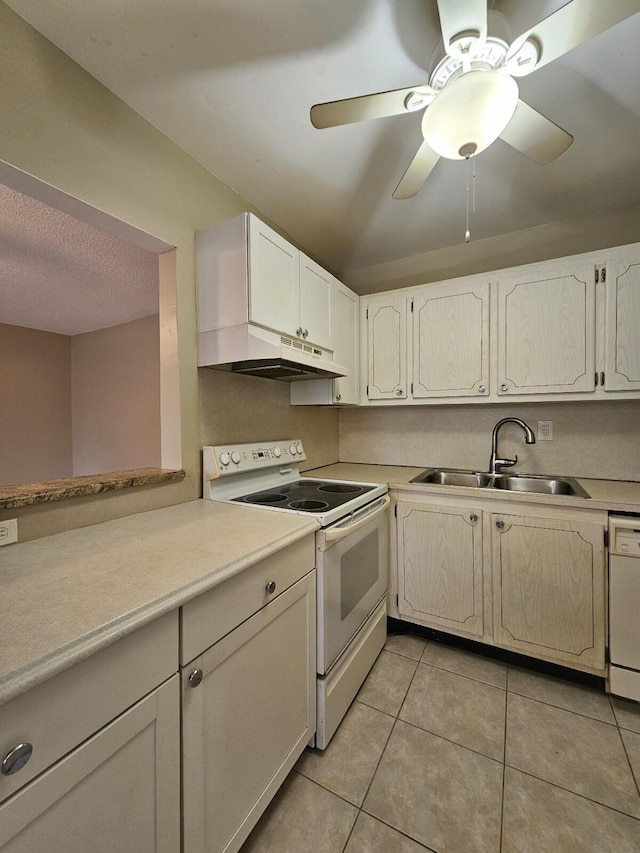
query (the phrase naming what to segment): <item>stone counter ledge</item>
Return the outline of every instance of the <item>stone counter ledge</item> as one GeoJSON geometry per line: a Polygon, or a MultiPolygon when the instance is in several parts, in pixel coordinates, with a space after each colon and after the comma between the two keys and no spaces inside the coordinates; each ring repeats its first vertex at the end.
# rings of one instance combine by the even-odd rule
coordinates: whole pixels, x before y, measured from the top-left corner
{"type": "Polygon", "coordinates": [[[184,470],[149,468],[141,468],[106,473],[13,485],[0,485],[0,509],[6,509],[22,507],[71,498],[97,494],[102,492],[183,480],[186,476],[184,470]]]}

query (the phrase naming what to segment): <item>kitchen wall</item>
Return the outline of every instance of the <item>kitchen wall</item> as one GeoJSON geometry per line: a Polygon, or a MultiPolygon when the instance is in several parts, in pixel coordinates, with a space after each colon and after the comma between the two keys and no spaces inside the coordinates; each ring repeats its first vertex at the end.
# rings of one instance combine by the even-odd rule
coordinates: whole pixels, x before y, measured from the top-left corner
{"type": "MultiPolygon", "coordinates": [[[[0,518],[19,517],[20,537],[29,538],[198,497],[200,490],[200,453],[199,374],[196,365],[195,232],[246,210],[262,213],[196,162],[33,29],[4,4],[0,3],[0,115],[0,159],[120,220],[175,246],[180,412],[182,464],[187,474],[185,481],[148,489],[136,489],[0,513],[0,518]]],[[[243,440],[258,440],[266,434],[310,436],[311,446],[323,449],[313,453],[313,465],[337,460],[337,414],[318,415],[298,409],[290,411],[284,401],[284,386],[266,382],[264,388],[235,408],[224,403],[237,399],[237,385],[228,376],[217,383],[203,380],[202,392],[206,409],[216,411],[214,426],[207,431],[207,441],[231,435],[235,424],[242,424],[243,440]],[[329,443],[311,438],[322,434],[327,418],[334,427],[329,443]],[[220,399],[205,399],[212,394],[220,399]]]]}
{"type": "Polygon", "coordinates": [[[219,444],[295,438],[302,440],[307,458],[300,468],[307,469],[334,463],[338,458],[338,411],[330,408],[314,407],[291,407],[290,402],[290,385],[286,382],[236,374],[206,368],[200,370],[201,404],[201,433],[204,444],[219,444]]]}
{"type": "Polygon", "coordinates": [[[160,467],[160,420],[159,321],[156,315],[112,327],[75,335],[71,339],[72,411],[73,437],[73,476],[146,467],[160,467]]]}
{"type": "Polygon", "coordinates": [[[339,434],[340,461],[419,466],[444,466],[477,470],[488,470],[492,429],[500,418],[513,416],[521,418],[537,432],[537,420],[552,420],[554,440],[525,445],[523,431],[515,425],[506,425],[500,432],[499,451],[501,456],[511,458],[518,454],[517,470],[529,473],[541,473],[591,478],[640,480],[640,400],[607,402],[561,402],[501,405],[468,405],[345,409],[340,411],[339,434]]]}
{"type": "Polygon", "coordinates": [[[72,476],[71,405],[71,354],[70,337],[12,325],[0,324],[0,359],[2,382],[0,397],[0,484],[11,484],[72,476]]]}

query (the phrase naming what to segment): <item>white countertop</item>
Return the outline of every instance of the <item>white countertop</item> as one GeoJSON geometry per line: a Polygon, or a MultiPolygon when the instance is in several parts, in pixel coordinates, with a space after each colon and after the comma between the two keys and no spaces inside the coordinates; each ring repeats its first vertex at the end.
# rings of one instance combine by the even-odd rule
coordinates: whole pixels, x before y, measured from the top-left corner
{"type": "Polygon", "coordinates": [[[634,482],[575,478],[591,497],[588,499],[561,495],[555,496],[520,492],[506,493],[500,490],[483,489],[431,484],[411,484],[410,480],[422,472],[424,468],[401,466],[373,465],[358,463],[336,463],[336,464],[304,472],[304,476],[324,477],[330,479],[347,479],[371,482],[387,483],[391,489],[399,489],[450,495],[466,495],[502,501],[511,500],[524,503],[579,507],[586,509],[601,509],[611,511],[640,513],[640,483],[634,482]]]}
{"type": "Polygon", "coordinates": [[[2,617],[0,621],[0,704],[82,659],[270,555],[319,528],[312,518],[223,503],[199,500],[131,516],[0,549],[0,583],[2,591],[2,617]]]}

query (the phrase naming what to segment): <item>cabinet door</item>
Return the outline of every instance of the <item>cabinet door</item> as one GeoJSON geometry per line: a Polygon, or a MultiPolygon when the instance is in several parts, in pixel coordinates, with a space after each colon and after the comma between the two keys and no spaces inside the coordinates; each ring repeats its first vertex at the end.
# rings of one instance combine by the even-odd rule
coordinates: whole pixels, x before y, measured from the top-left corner
{"type": "Polygon", "coordinates": [[[510,515],[492,515],[492,550],[494,597],[494,639],[501,644],[536,657],[577,664],[600,671],[604,670],[605,569],[604,528],[598,524],[584,524],[510,515]]]}
{"type": "Polygon", "coordinates": [[[179,715],[179,678],[176,674],[170,680],[0,805],[0,848],[3,853],[50,853],[54,851],[89,851],[97,853],[176,853],[180,848],[179,715]]]}
{"type": "Polygon", "coordinates": [[[249,249],[249,321],[294,337],[299,326],[299,251],[282,237],[250,213],[248,239],[249,249]]]}
{"type": "Polygon", "coordinates": [[[471,286],[445,284],[430,286],[413,299],[413,398],[487,395],[489,387],[489,283],[471,286]]]}
{"type": "Polygon", "coordinates": [[[237,851],[315,732],[315,574],[314,570],[189,664],[183,671],[183,828],[185,853],[237,851]],[[189,675],[195,668],[203,671],[203,679],[196,687],[189,687],[189,675]]]}
{"type": "Polygon", "coordinates": [[[329,350],[333,350],[332,315],[332,301],[334,282],[333,276],[305,255],[300,252],[299,285],[299,318],[302,337],[308,342],[329,350]]]}
{"type": "Polygon", "coordinates": [[[359,383],[359,325],[358,321],[359,313],[359,296],[336,280],[334,294],[334,360],[348,369],[347,376],[334,379],[334,401],[344,404],[357,404],[360,398],[359,383]]]}
{"type": "Polygon", "coordinates": [[[520,280],[501,281],[498,286],[498,394],[511,395],[534,393],[562,393],[595,391],[595,282],[591,267],[583,266],[552,273],[541,268],[540,273],[520,280]]]}
{"type": "Polygon", "coordinates": [[[407,397],[406,368],[406,298],[390,296],[386,301],[371,301],[367,309],[368,365],[367,395],[369,399],[402,399],[407,397]]]}
{"type": "Polygon", "coordinates": [[[397,508],[398,576],[398,609],[402,618],[466,635],[483,636],[482,513],[478,510],[412,503],[398,502],[397,508]]]}
{"type": "Polygon", "coordinates": [[[607,266],[605,338],[605,391],[625,391],[640,390],[640,261],[620,261],[610,262],[607,266]]]}

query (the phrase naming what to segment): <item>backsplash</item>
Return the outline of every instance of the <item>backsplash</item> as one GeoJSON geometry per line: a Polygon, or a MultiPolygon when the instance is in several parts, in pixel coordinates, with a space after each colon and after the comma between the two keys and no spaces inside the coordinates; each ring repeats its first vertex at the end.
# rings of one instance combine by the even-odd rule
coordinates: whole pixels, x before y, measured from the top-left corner
{"type": "Polygon", "coordinates": [[[302,440],[308,459],[300,467],[305,470],[338,462],[338,411],[329,408],[290,406],[290,385],[286,382],[241,375],[213,369],[202,368],[198,370],[200,394],[200,432],[202,443],[214,445],[298,438],[302,440]]]}
{"type": "Polygon", "coordinates": [[[478,470],[488,470],[492,430],[497,421],[505,417],[519,417],[530,425],[536,435],[539,420],[553,421],[553,439],[526,446],[522,431],[517,425],[507,425],[501,431],[499,439],[499,455],[519,459],[514,469],[522,472],[606,479],[640,480],[640,400],[608,402],[569,402],[501,405],[497,406],[462,405],[389,408],[365,408],[341,410],[339,424],[339,461],[407,465],[423,467],[438,466],[478,470]]]}

